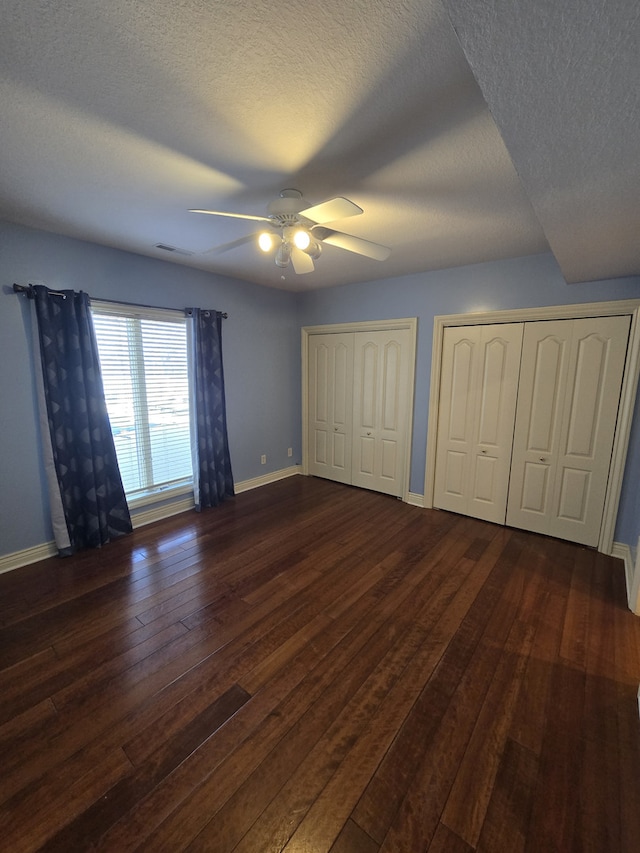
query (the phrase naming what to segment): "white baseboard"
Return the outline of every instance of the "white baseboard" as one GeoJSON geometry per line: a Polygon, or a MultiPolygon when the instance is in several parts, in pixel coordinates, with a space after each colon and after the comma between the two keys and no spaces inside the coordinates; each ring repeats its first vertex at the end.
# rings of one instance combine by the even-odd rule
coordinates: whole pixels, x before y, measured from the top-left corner
{"type": "Polygon", "coordinates": [[[635,565],[632,574],[632,578],[630,586],[628,584],[628,589],[630,590],[629,599],[629,604],[630,608],[636,615],[640,615],[640,537],[636,548],[635,565]]]}
{"type": "Polygon", "coordinates": [[[302,465],[296,465],[290,467],[266,474],[261,476],[233,484],[236,494],[259,487],[302,473],[302,465]]]}
{"type": "Polygon", "coordinates": [[[623,560],[624,566],[628,606],[632,611],[637,612],[636,608],[637,603],[632,600],[633,596],[634,580],[634,569],[631,548],[625,543],[614,542],[611,549],[611,556],[623,560]]]}
{"type": "Polygon", "coordinates": [[[424,496],[417,493],[413,493],[409,492],[407,496],[407,501],[406,501],[409,505],[424,508],[424,496]]]}
{"type": "Polygon", "coordinates": [[[57,554],[57,549],[54,542],[47,542],[36,546],[2,556],[0,556],[0,574],[48,558],[57,554]]]}
{"type": "MultiPolygon", "coordinates": [[[[0,574],[55,556],[58,552],[55,543],[51,541],[0,557],[0,574]]],[[[194,508],[194,501],[192,496],[159,506],[154,506],[146,510],[132,513],[132,524],[135,529],[189,510],[194,508]]],[[[291,466],[291,467],[277,471],[255,478],[234,484],[236,494],[274,482],[301,473],[301,466],[291,466]]]]}
{"type": "MultiPolygon", "coordinates": [[[[637,551],[635,569],[633,563],[633,557],[631,549],[627,544],[614,542],[611,551],[611,556],[616,557],[624,561],[625,574],[628,604],[630,610],[635,614],[640,616],[640,541],[639,539],[637,551]]],[[[637,693],[638,709],[638,713],[640,717],[640,685],[637,693]]]]}

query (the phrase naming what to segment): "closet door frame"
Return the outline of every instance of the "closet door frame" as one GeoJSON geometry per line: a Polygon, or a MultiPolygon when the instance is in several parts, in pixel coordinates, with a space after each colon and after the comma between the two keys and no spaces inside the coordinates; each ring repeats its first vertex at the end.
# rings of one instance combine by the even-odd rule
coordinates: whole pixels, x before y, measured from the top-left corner
{"type": "Polygon", "coordinates": [[[383,320],[309,326],[301,328],[302,382],[302,474],[309,475],[309,450],[308,431],[309,413],[308,400],[309,338],[313,335],[400,330],[405,329],[410,331],[410,343],[409,360],[410,370],[408,396],[406,451],[404,463],[404,486],[402,498],[403,502],[409,502],[410,477],[412,449],[412,434],[413,422],[417,335],[417,317],[383,320]]]}
{"type": "Polygon", "coordinates": [[[609,477],[597,550],[608,555],[612,553],[613,539],[640,370],[640,300],[621,300],[615,301],[577,304],[454,315],[439,315],[434,317],[433,339],[427,437],[424,501],[425,508],[433,508],[438,417],[439,411],[440,383],[444,327],[455,326],[584,318],[602,316],[627,315],[632,317],[620,398],[619,412],[613,446],[609,477]]]}

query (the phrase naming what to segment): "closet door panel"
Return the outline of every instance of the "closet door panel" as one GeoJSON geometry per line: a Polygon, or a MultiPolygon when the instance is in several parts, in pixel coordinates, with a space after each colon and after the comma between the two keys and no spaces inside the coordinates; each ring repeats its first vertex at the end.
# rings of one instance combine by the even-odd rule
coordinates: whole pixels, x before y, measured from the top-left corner
{"type": "Polygon", "coordinates": [[[332,441],[332,451],[328,459],[329,463],[334,470],[344,473],[346,482],[346,478],[348,474],[348,467],[349,451],[347,444],[346,436],[339,432],[329,433],[332,441]]]}
{"type": "Polygon", "coordinates": [[[466,482],[467,464],[468,458],[466,453],[449,450],[447,450],[444,456],[443,465],[443,480],[441,487],[444,495],[436,505],[454,511],[452,506],[445,506],[443,502],[454,500],[460,498],[460,509],[456,511],[462,512],[466,507],[466,482]]]}
{"type": "Polygon", "coordinates": [[[547,509],[549,492],[549,464],[525,462],[523,476],[520,504],[520,510],[544,515],[547,509]]]}
{"type": "Polygon", "coordinates": [[[353,334],[329,334],[309,337],[309,410],[308,429],[309,446],[308,463],[309,473],[346,483],[351,483],[352,384],[353,380],[353,334]]]}
{"type": "Polygon", "coordinates": [[[373,477],[375,473],[375,441],[371,438],[360,437],[358,448],[359,453],[357,454],[358,460],[358,470],[361,477],[373,477]]]}
{"type": "Polygon", "coordinates": [[[361,429],[374,429],[376,417],[376,405],[379,392],[377,372],[378,364],[378,345],[374,342],[368,341],[359,349],[358,370],[356,375],[357,389],[354,395],[358,403],[357,408],[356,426],[361,429]]]}
{"type": "Polygon", "coordinates": [[[472,491],[472,499],[476,501],[487,503],[491,503],[495,490],[495,484],[497,472],[497,460],[495,457],[479,456],[476,461],[474,485],[472,491]]]}
{"type": "MultiPolygon", "coordinates": [[[[477,329],[463,331],[464,337],[452,342],[451,355],[444,370],[444,381],[449,411],[443,419],[445,428],[445,439],[466,446],[471,439],[475,398],[475,384],[474,357],[479,345],[479,334],[477,329]]],[[[453,338],[455,333],[452,329],[451,334],[445,334],[445,346],[449,337],[453,338]]],[[[447,328],[446,333],[451,331],[447,328]]]]}
{"type": "Polygon", "coordinates": [[[523,341],[522,356],[513,448],[510,486],[506,520],[509,525],[542,533],[548,532],[549,520],[553,507],[554,472],[567,380],[567,362],[571,339],[572,320],[526,323],[523,341]]]}
{"type": "Polygon", "coordinates": [[[482,358],[481,375],[478,380],[477,397],[477,437],[471,461],[473,482],[468,511],[473,516],[504,524],[505,519],[512,444],[523,330],[522,324],[505,324],[494,326],[481,327],[479,354],[482,358]]]}
{"type": "Polygon", "coordinates": [[[554,509],[548,531],[551,535],[592,546],[598,543],[606,491],[631,319],[627,316],[573,320],[571,351],[567,367],[569,392],[566,396],[560,435],[554,496],[554,509]]]}
{"type": "Polygon", "coordinates": [[[504,397],[507,392],[505,381],[508,355],[508,341],[503,338],[494,337],[484,344],[484,356],[483,373],[479,388],[479,416],[478,441],[482,446],[497,448],[502,439],[502,418],[504,397]]]}
{"type": "Polygon", "coordinates": [[[398,467],[398,447],[396,442],[383,439],[382,444],[381,473],[382,478],[389,481],[395,478],[398,467]]]}
{"type": "Polygon", "coordinates": [[[523,328],[522,324],[497,324],[486,326],[447,328],[444,332],[434,503],[438,507],[500,523],[505,520],[509,473],[523,328]]]}
{"type": "Polygon", "coordinates": [[[513,451],[511,481],[507,511],[507,523],[516,527],[550,535],[587,545],[597,545],[603,512],[630,322],[630,317],[606,317],[528,323],[525,332],[513,451]]]}
{"type": "Polygon", "coordinates": [[[523,386],[527,389],[518,401],[520,421],[528,424],[526,447],[527,452],[536,453],[551,453],[557,433],[558,421],[565,384],[564,370],[568,343],[562,336],[567,330],[560,326],[556,329],[556,334],[551,328],[543,329],[541,325],[535,324],[534,328],[530,325],[526,329],[523,357],[523,386]],[[537,340],[541,331],[544,336],[537,340]]]}
{"type": "Polygon", "coordinates": [[[327,434],[326,430],[316,429],[314,433],[315,440],[314,445],[314,450],[312,456],[313,461],[315,465],[327,465],[329,457],[327,442],[327,434]]]}
{"type": "Polygon", "coordinates": [[[562,470],[559,493],[557,518],[561,522],[575,522],[584,524],[586,520],[587,509],[589,505],[590,489],[592,477],[589,471],[582,470],[566,467],[562,470]]]}
{"type": "Polygon", "coordinates": [[[352,343],[349,339],[332,342],[332,350],[333,360],[329,392],[333,413],[333,425],[340,427],[342,438],[351,426],[351,391],[353,354],[352,343]]]}
{"type": "Polygon", "coordinates": [[[435,479],[434,506],[468,515],[470,476],[476,394],[477,354],[480,343],[480,327],[450,327],[444,329],[444,335],[439,412],[437,457],[435,479]]]}

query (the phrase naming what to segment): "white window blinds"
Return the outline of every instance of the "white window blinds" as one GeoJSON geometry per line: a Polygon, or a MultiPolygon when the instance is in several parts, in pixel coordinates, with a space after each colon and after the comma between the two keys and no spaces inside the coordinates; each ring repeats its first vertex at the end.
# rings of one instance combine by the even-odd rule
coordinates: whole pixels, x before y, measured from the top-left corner
{"type": "Polygon", "coordinates": [[[92,313],[99,353],[107,407],[111,423],[121,475],[128,501],[135,503],[175,488],[189,486],[192,481],[186,318],[178,312],[93,302],[92,313]]]}

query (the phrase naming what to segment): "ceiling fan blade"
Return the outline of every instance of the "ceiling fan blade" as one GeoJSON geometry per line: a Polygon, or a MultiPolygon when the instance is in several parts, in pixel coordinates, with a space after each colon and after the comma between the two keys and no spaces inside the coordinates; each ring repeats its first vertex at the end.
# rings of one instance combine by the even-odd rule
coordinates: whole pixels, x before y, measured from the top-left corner
{"type": "Polygon", "coordinates": [[[321,238],[322,242],[331,245],[380,261],[386,260],[391,255],[391,249],[380,244],[340,232],[334,231],[330,231],[327,235],[321,238]]]}
{"type": "Polygon", "coordinates": [[[257,233],[253,233],[251,234],[212,248],[204,251],[200,254],[213,254],[217,255],[245,244],[253,241],[257,239],[257,233]]]}
{"type": "Polygon", "coordinates": [[[336,221],[345,218],[363,213],[363,209],[354,203],[343,197],[337,197],[301,211],[300,215],[318,224],[336,221]]]}
{"type": "Polygon", "coordinates": [[[229,217],[234,218],[271,223],[273,220],[267,217],[263,216],[250,215],[201,209],[190,209],[188,212],[229,217]]]}
{"type": "Polygon", "coordinates": [[[303,274],[313,272],[315,267],[312,258],[303,251],[295,247],[291,247],[291,262],[296,274],[303,274]]]}

